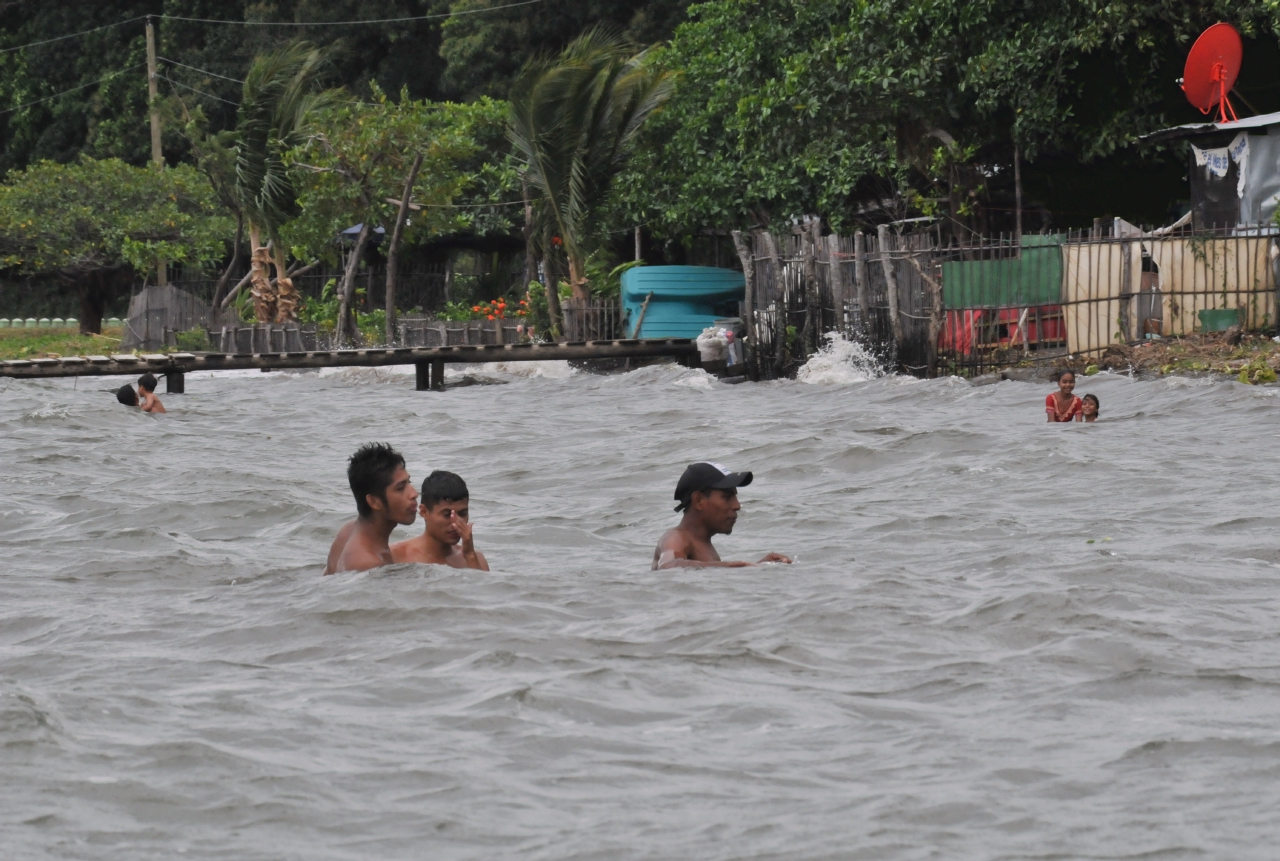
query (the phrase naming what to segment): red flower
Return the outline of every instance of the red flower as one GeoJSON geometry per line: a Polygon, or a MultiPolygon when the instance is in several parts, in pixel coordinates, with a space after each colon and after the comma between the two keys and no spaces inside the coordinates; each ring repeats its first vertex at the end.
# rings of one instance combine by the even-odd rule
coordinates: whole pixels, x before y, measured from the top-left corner
{"type": "Polygon", "coordinates": [[[481,308],[478,306],[473,306],[472,310],[474,311],[472,312],[480,312],[481,308]]]}
{"type": "Polygon", "coordinates": [[[494,320],[495,318],[495,316],[491,314],[487,316],[488,321],[489,320],[494,320]]]}
{"type": "Polygon", "coordinates": [[[562,241],[560,237],[554,235],[552,239],[552,244],[558,247],[562,245],[562,241]]]}

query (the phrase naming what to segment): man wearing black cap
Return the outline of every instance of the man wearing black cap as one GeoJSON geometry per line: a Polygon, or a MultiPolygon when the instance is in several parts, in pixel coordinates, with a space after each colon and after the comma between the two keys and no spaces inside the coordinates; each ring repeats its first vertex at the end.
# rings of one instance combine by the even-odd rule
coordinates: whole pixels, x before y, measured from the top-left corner
{"type": "Polygon", "coordinates": [[[678,482],[674,497],[680,503],[674,510],[684,513],[680,524],[663,535],[654,551],[653,570],[681,567],[745,567],[754,564],[774,562],[791,563],[790,558],[771,552],[756,563],[740,561],[722,561],[710,540],[716,534],[731,534],[741,506],[737,498],[737,488],[749,485],[754,477],[751,472],[735,473],[715,462],[699,462],[688,466],[678,482]]]}

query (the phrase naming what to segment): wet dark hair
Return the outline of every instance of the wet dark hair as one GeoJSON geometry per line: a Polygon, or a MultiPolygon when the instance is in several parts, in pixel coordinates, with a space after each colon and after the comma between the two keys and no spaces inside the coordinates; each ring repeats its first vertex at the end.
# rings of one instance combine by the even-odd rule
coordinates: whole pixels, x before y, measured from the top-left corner
{"type": "Polygon", "coordinates": [[[459,476],[451,472],[440,470],[436,470],[429,474],[422,484],[420,496],[420,503],[424,505],[430,510],[438,503],[444,501],[457,501],[469,498],[469,492],[465,481],[459,476]]]}
{"type": "Polygon", "coordinates": [[[1072,370],[1068,369],[1062,369],[1054,372],[1052,379],[1056,382],[1060,382],[1065,375],[1070,374],[1074,378],[1076,377],[1076,373],[1072,370]]]}
{"type": "Polygon", "coordinates": [[[1095,406],[1098,415],[1100,415],[1100,406],[1099,401],[1096,395],[1090,394],[1086,394],[1082,396],[1082,401],[1092,400],[1095,406]]]}
{"type": "Polygon", "coordinates": [[[366,497],[371,494],[386,502],[386,489],[390,484],[396,469],[405,466],[404,458],[389,445],[382,443],[370,443],[361,447],[349,458],[347,473],[350,487],[356,502],[358,514],[362,517],[369,517],[374,510],[368,504],[366,497]]]}
{"type": "Polygon", "coordinates": [[[155,376],[149,373],[147,373],[140,377],[137,384],[139,388],[144,388],[149,391],[154,392],[157,386],[157,380],[155,376]]]}
{"type": "Polygon", "coordinates": [[[126,384],[118,389],[115,393],[119,403],[129,406],[138,406],[138,399],[136,393],[131,385],[126,384]]]}

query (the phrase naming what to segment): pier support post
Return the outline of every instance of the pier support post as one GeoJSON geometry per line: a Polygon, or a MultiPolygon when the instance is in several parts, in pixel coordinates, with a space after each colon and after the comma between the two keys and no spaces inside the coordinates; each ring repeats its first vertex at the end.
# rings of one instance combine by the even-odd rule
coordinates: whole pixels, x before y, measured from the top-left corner
{"type": "Polygon", "coordinates": [[[415,372],[416,382],[415,389],[418,391],[428,391],[431,387],[431,363],[427,361],[419,361],[415,363],[415,372]]]}
{"type": "Polygon", "coordinates": [[[185,376],[183,372],[170,372],[165,374],[166,386],[166,394],[185,394],[185,376]]]}
{"type": "Polygon", "coordinates": [[[436,391],[445,391],[444,374],[444,361],[440,359],[431,360],[431,388],[436,391]]]}

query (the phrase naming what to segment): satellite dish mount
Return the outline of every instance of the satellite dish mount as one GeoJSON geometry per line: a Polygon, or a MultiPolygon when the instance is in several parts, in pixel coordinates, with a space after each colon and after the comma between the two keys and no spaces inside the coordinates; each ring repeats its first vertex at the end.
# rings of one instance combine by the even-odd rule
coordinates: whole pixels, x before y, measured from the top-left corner
{"type": "Polygon", "coordinates": [[[1220,123],[1237,122],[1238,118],[1228,96],[1238,77],[1242,61],[1243,47],[1239,32],[1230,24],[1221,22],[1211,26],[1199,36],[1189,52],[1184,70],[1182,88],[1190,103],[1204,114],[1209,114],[1216,106],[1220,123]]]}

